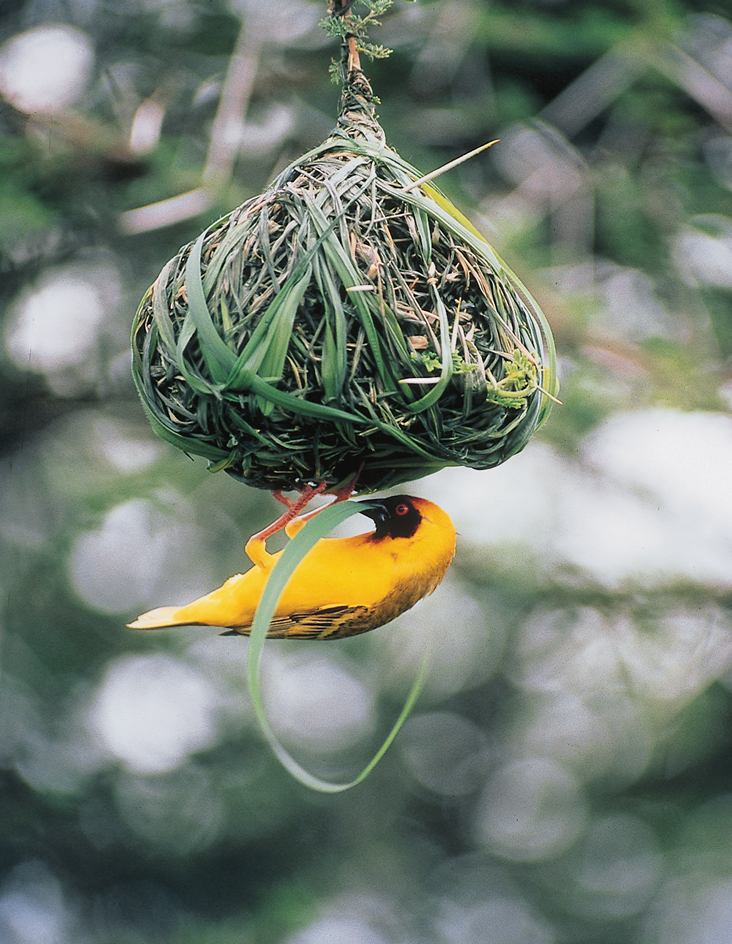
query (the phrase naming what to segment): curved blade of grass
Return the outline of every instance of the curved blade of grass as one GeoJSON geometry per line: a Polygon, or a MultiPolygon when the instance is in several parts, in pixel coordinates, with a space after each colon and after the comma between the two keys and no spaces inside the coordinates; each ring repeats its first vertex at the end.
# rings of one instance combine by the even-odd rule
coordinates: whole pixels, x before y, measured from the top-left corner
{"type": "Polygon", "coordinates": [[[412,412],[417,413],[427,409],[438,401],[453,375],[453,367],[451,343],[447,312],[439,294],[434,293],[434,299],[440,319],[441,373],[438,383],[426,394],[417,401],[405,404],[405,408],[412,412]]]}
{"type": "Polygon", "coordinates": [[[237,357],[226,383],[228,389],[237,390],[239,375],[249,371],[261,371],[263,376],[277,376],[281,374],[296,312],[310,280],[310,262],[306,259],[295,268],[286,281],[278,291],[273,300],[259,318],[255,327],[246,343],[237,357]],[[263,361],[267,361],[266,369],[262,369],[263,361]],[[283,337],[280,341],[280,333],[283,337]]]}
{"type": "Polygon", "coordinates": [[[242,370],[238,374],[237,382],[239,390],[248,390],[271,401],[278,406],[294,415],[310,416],[315,418],[335,421],[340,420],[352,424],[364,425],[367,421],[365,417],[360,417],[337,408],[311,401],[292,395],[269,384],[252,371],[242,370]]]}
{"type": "Polygon", "coordinates": [[[137,387],[143,409],[156,435],[187,454],[193,451],[212,462],[219,462],[228,458],[229,454],[224,450],[203,441],[192,443],[190,438],[180,434],[173,428],[172,424],[165,424],[162,414],[155,413],[149,405],[148,398],[141,393],[141,385],[136,372],[133,379],[137,387]]]}
{"type": "Polygon", "coordinates": [[[318,792],[329,793],[343,792],[357,785],[367,777],[384,755],[411,712],[425,681],[428,667],[428,654],[423,658],[422,665],[400,714],[384,741],[368,763],[354,779],[344,782],[332,782],[317,777],[296,761],[280,742],[270,726],[263,703],[259,681],[261,655],[269,627],[281,595],[298,565],[319,540],[327,535],[338,524],[362,510],[364,503],[338,502],[324,509],[307,523],[288,544],[269,577],[256,612],[250,636],[247,663],[247,678],[255,713],[263,733],[275,755],[286,770],[303,785],[318,792]]]}
{"type": "Polygon", "coordinates": [[[201,253],[206,231],[204,231],[192,246],[186,263],[185,281],[188,298],[188,312],[185,321],[191,319],[197,333],[202,355],[212,377],[217,384],[225,382],[236,360],[236,355],[221,338],[212,321],[202,282],[201,271],[201,253]]]}
{"type": "Polygon", "coordinates": [[[327,399],[339,400],[345,384],[348,371],[347,344],[347,321],[339,289],[330,269],[317,258],[314,262],[314,275],[324,304],[325,318],[321,372],[323,387],[327,399]]]}
{"type": "MultiPolygon", "coordinates": [[[[508,279],[529,310],[534,322],[530,326],[543,355],[541,386],[543,394],[537,425],[541,425],[546,419],[558,391],[555,363],[555,350],[551,331],[543,313],[523,284],[490,245],[480,232],[444,195],[434,184],[425,180],[418,189],[420,174],[398,155],[381,145],[363,140],[354,141],[345,136],[342,145],[344,150],[367,155],[388,165],[397,179],[403,178],[403,188],[393,187],[385,180],[379,182],[384,191],[411,203],[416,212],[416,222],[423,251],[429,258],[430,246],[425,220],[434,216],[484,256],[499,276],[508,279]]],[[[440,398],[433,389],[430,400],[422,399],[422,410],[440,398]]],[[[331,146],[337,148],[339,143],[331,139],[331,146]]],[[[442,381],[446,372],[443,360],[442,381]]]]}
{"type": "Polygon", "coordinates": [[[547,392],[543,394],[539,425],[545,421],[549,413],[552,400],[560,390],[556,372],[556,350],[551,329],[543,312],[523,283],[499,256],[485,238],[462,213],[455,208],[434,185],[429,184],[423,188],[427,196],[422,195],[419,190],[400,190],[384,182],[382,188],[396,198],[400,197],[415,206],[426,206],[429,201],[432,215],[459,236],[486,259],[498,274],[509,281],[529,310],[533,321],[530,325],[534,330],[537,341],[543,349],[543,366],[541,387],[547,392]]]}
{"type": "MultiPolygon", "coordinates": [[[[166,264],[153,287],[149,290],[152,294],[152,309],[153,319],[159,333],[160,338],[169,352],[176,351],[176,337],[171,321],[170,312],[165,293],[165,288],[168,281],[173,264],[172,260],[166,264]]],[[[138,311],[138,318],[145,300],[145,298],[138,311]]]]}
{"type": "MultiPolygon", "coordinates": [[[[371,301],[357,293],[350,296],[350,301],[358,315],[367,337],[378,375],[388,389],[395,389],[395,383],[382,352],[382,347],[374,324],[370,305],[371,301]]],[[[323,240],[323,250],[335,272],[346,289],[360,284],[361,279],[358,271],[345,249],[335,237],[323,240]]],[[[321,234],[325,237],[329,222],[312,199],[306,196],[306,202],[309,208],[313,222],[321,234]]]]}
{"type": "MultiPolygon", "coordinates": [[[[152,387],[152,383],[149,372],[144,369],[142,356],[133,342],[132,377],[144,411],[155,433],[161,438],[187,453],[191,451],[191,439],[181,434],[169,416],[160,408],[152,387]]],[[[195,444],[195,452],[212,461],[221,461],[227,457],[227,453],[215,446],[199,440],[195,444]]],[[[153,333],[145,340],[145,353],[153,340],[153,333]]],[[[137,323],[137,315],[133,328],[133,339],[137,323]]]]}

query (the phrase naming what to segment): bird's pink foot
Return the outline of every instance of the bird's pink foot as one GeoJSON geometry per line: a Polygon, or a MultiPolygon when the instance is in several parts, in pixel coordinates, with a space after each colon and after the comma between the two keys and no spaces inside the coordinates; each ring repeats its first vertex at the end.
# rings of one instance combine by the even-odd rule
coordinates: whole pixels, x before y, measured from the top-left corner
{"type": "Polygon", "coordinates": [[[245,547],[245,552],[256,566],[266,569],[272,566],[272,557],[266,550],[266,539],[286,527],[307,505],[316,495],[324,491],[326,487],[325,479],[315,486],[309,485],[305,487],[297,500],[293,502],[278,490],[272,492],[274,498],[287,506],[287,510],[272,523],[250,538],[245,547]]]}
{"type": "MultiPolygon", "coordinates": [[[[266,550],[265,542],[267,538],[285,528],[289,536],[293,536],[307,520],[320,512],[322,507],[301,515],[300,513],[315,496],[324,492],[326,488],[326,480],[321,480],[318,484],[306,486],[297,500],[293,502],[279,490],[273,490],[272,494],[275,499],[286,506],[287,510],[268,526],[252,536],[246,544],[245,551],[255,565],[267,569],[272,566],[272,557],[266,550]]],[[[335,496],[333,504],[350,499],[355,488],[363,466],[363,461],[354,476],[342,486],[331,493],[335,496]]]]}
{"type": "MultiPolygon", "coordinates": [[[[332,492],[327,493],[335,496],[334,501],[329,504],[335,504],[350,499],[357,484],[360,475],[363,468],[364,462],[362,462],[354,475],[342,486],[332,492]]],[[[292,517],[297,519],[299,526],[310,518],[316,515],[328,505],[316,509],[305,514],[292,517]]],[[[288,501],[281,495],[278,499],[288,501]]],[[[299,530],[298,526],[295,530],[299,530]]]]}

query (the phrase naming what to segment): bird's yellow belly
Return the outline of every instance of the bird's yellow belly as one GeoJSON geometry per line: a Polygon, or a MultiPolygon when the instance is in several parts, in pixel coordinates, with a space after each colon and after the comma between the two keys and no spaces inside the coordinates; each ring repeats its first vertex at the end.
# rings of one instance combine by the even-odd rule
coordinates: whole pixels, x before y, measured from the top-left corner
{"type": "Polygon", "coordinates": [[[366,568],[363,555],[359,548],[338,546],[338,539],[324,539],[299,565],[284,590],[277,607],[276,615],[309,607],[346,604],[353,607],[371,606],[384,597],[393,585],[393,570],[370,559],[366,568]]]}

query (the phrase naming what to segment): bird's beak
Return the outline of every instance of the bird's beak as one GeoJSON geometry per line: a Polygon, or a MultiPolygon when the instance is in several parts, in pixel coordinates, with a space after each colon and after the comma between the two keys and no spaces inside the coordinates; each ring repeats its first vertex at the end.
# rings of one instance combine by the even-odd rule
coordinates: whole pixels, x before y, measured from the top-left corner
{"type": "Polygon", "coordinates": [[[372,519],[377,525],[388,518],[389,514],[385,505],[382,501],[376,500],[365,500],[357,503],[361,505],[360,513],[372,519]]]}

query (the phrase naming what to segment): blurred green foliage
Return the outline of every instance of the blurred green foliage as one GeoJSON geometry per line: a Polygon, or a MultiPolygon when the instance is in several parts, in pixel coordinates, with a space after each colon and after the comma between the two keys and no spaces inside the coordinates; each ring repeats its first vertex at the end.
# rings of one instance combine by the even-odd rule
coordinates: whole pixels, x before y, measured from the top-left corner
{"type": "Polygon", "coordinates": [[[480,474],[447,471],[413,486],[453,514],[460,533],[458,557],[444,586],[396,624],[344,643],[267,646],[263,679],[273,723],[298,758],[327,778],[352,776],[399,712],[429,638],[436,642],[433,673],[411,720],[368,781],[340,797],[314,795],[288,778],[258,733],[245,688],[246,642],[195,630],[136,635],[123,624],[149,606],[191,599],[243,567],[245,539],[273,516],[274,502],[153,441],[129,377],[128,330],[139,299],[169,257],[217,216],[263,188],[280,167],[322,139],[335,121],[337,95],[327,69],[338,48],[317,28],[326,0],[116,0],[7,3],[0,18],[0,823],[0,939],[9,942],[341,942],[684,944],[728,940],[732,905],[730,749],[732,378],[732,25],[727,4],[700,2],[399,0],[371,39],[395,50],[391,58],[368,65],[389,143],[425,172],[497,136],[501,143],[440,181],[536,294],[555,330],[562,367],[562,401],[536,441],[503,468],[480,474]],[[29,53],[16,44],[61,28],[64,55],[29,53]]]}

